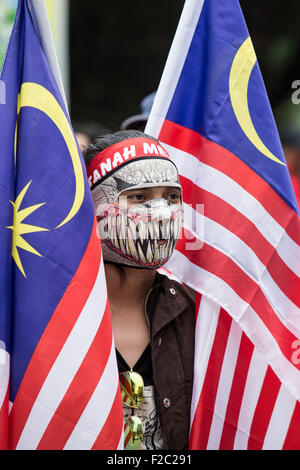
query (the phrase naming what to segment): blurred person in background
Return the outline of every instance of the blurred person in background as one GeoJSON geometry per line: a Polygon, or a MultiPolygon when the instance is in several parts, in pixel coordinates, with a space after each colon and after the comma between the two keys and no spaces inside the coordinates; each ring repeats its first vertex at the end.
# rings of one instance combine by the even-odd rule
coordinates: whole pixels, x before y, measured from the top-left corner
{"type": "Polygon", "coordinates": [[[150,114],[156,93],[156,91],[151,93],[144,97],[140,104],[140,110],[141,110],[140,114],[133,115],[129,117],[122,122],[120,126],[121,130],[127,130],[132,129],[144,131],[148,118],[150,114]]]}
{"type": "Polygon", "coordinates": [[[81,131],[75,133],[75,136],[78,142],[80,148],[82,152],[83,152],[86,147],[91,143],[91,139],[89,135],[83,132],[79,132],[81,131]]]}
{"type": "Polygon", "coordinates": [[[75,136],[78,142],[80,148],[82,153],[86,147],[99,135],[109,132],[109,129],[102,125],[94,122],[76,123],[76,121],[73,125],[75,136]]]}

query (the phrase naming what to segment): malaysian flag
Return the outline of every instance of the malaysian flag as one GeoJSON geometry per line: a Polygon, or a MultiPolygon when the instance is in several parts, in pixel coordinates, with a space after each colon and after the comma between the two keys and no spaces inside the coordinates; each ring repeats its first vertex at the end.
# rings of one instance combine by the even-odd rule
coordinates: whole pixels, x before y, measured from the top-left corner
{"type": "Polygon", "coordinates": [[[1,207],[0,242],[1,249],[0,284],[0,448],[5,449],[116,449],[123,446],[123,420],[117,368],[101,249],[90,191],[83,160],[71,126],[60,84],[54,77],[55,60],[50,60],[51,45],[44,34],[47,23],[46,10],[42,2],[20,0],[1,76],[6,92],[5,104],[0,104],[0,203],[1,207]]]}
{"type": "Polygon", "coordinates": [[[179,169],[183,190],[185,217],[183,236],[166,268],[174,275],[197,292],[196,339],[194,384],[191,417],[190,449],[300,449],[300,283],[300,237],[299,212],[276,127],[251,40],[237,0],[186,0],[183,11],[145,132],[160,139],[179,169]]]}

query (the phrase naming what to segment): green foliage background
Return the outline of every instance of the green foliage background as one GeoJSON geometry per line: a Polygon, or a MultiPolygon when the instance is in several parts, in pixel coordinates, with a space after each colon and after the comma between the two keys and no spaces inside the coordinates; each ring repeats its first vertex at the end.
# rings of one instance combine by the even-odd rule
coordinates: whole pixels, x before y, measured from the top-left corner
{"type": "Polygon", "coordinates": [[[4,59],[9,39],[15,16],[17,0],[0,0],[0,69],[2,66],[4,59]]]}

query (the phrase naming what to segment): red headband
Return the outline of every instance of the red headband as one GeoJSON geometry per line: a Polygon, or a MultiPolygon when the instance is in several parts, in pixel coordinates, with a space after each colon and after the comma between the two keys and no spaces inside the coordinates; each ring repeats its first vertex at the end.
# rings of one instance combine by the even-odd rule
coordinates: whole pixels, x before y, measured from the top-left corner
{"type": "Polygon", "coordinates": [[[137,138],[126,139],[111,146],[98,153],[89,164],[87,167],[87,173],[90,185],[92,187],[108,174],[120,167],[122,165],[134,159],[147,158],[155,158],[155,157],[167,159],[169,160],[169,156],[165,149],[157,142],[151,139],[142,137],[135,137],[137,138]]]}

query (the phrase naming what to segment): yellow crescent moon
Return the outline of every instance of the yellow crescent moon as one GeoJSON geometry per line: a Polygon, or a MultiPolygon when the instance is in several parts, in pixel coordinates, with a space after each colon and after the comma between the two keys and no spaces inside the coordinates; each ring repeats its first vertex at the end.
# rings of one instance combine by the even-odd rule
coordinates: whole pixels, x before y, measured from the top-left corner
{"type": "Polygon", "coordinates": [[[229,91],[232,105],[237,121],[247,137],[251,142],[263,155],[280,164],[285,166],[285,163],[278,159],[264,144],[257,133],[252,121],[249,110],[248,101],[248,86],[251,73],[257,59],[255,53],[250,37],[248,37],[240,47],[236,54],[232,64],[229,79],[229,91]]]}
{"type": "MultiPolygon", "coordinates": [[[[18,99],[18,115],[21,108],[27,106],[36,108],[45,113],[55,124],[60,131],[64,139],[70,154],[73,166],[75,178],[75,196],[72,207],[65,218],[56,228],[58,228],[70,221],[76,214],[81,206],[84,196],[84,176],[76,142],[68,121],[66,116],[58,102],[50,92],[46,88],[36,83],[26,82],[22,84],[20,93],[18,99]]],[[[16,150],[16,141],[17,131],[15,134],[15,152],[16,150]]]]}

